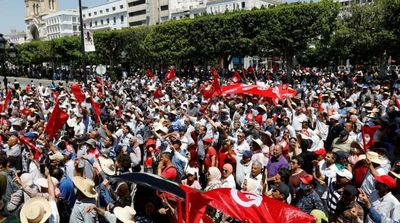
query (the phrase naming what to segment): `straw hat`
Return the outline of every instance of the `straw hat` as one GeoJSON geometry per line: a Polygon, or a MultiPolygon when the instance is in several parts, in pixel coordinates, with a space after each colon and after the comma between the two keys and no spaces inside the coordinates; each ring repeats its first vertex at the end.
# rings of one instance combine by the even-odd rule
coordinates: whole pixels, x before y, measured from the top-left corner
{"type": "Polygon", "coordinates": [[[119,207],[115,207],[114,209],[114,213],[118,220],[125,223],[135,223],[134,216],[135,218],[136,212],[133,207],[127,206],[123,207],[125,208],[119,207]]]}
{"type": "Polygon", "coordinates": [[[378,153],[371,151],[369,151],[365,154],[363,154],[359,156],[360,160],[366,159],[367,158],[372,162],[378,164],[382,164],[384,163],[382,159],[380,159],[380,155],[378,153]]]}
{"type": "Polygon", "coordinates": [[[74,176],[72,180],[73,180],[74,185],[76,186],[78,190],[82,192],[86,197],[91,198],[96,198],[98,195],[94,188],[95,186],[94,182],[92,180],[84,178],[80,176],[74,176]]]}
{"type": "Polygon", "coordinates": [[[98,159],[100,166],[104,173],[106,173],[108,175],[115,175],[116,170],[115,167],[113,159],[107,158],[100,156],[98,159]]]}
{"type": "Polygon", "coordinates": [[[44,223],[50,217],[51,213],[51,207],[49,203],[45,198],[39,197],[33,197],[35,198],[31,198],[26,202],[25,202],[21,209],[20,214],[20,221],[23,223],[44,223]]]}

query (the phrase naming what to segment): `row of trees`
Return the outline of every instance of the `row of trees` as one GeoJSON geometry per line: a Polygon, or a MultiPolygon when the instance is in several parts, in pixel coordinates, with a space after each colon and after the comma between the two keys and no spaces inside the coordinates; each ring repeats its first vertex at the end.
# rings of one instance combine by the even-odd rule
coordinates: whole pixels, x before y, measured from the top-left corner
{"type": "MultiPolygon", "coordinates": [[[[237,11],[214,15],[206,15],[191,19],[173,20],[154,26],[146,26],[119,30],[95,32],[94,37],[96,52],[86,54],[86,60],[88,64],[108,64],[112,66],[123,62],[133,67],[139,67],[152,65],[175,64],[179,66],[208,65],[219,63],[225,66],[230,62],[233,56],[280,56],[290,63],[295,55],[303,65],[325,65],[332,61],[349,58],[354,62],[382,63],[384,54],[398,56],[400,43],[400,0],[378,0],[374,4],[362,6],[355,6],[341,11],[339,5],[331,1],[324,1],[316,3],[300,3],[284,4],[271,8],[256,9],[249,11],[237,11]]],[[[48,41],[37,41],[18,46],[19,52],[16,64],[21,65],[39,64],[45,62],[74,65],[80,64],[81,59],[80,46],[80,39],[76,37],[67,37],[48,41]]]]}

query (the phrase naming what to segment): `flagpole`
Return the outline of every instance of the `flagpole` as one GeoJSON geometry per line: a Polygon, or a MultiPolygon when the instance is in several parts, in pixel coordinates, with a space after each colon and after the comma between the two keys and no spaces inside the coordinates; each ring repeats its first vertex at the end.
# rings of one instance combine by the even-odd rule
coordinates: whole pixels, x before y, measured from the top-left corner
{"type": "Polygon", "coordinates": [[[80,31],[81,45],[82,61],[84,80],[85,86],[87,83],[87,76],[86,69],[85,54],[84,37],[83,19],[82,10],[82,4],[81,0],[77,0],[79,1],[79,7],[80,25],[80,31]]]}

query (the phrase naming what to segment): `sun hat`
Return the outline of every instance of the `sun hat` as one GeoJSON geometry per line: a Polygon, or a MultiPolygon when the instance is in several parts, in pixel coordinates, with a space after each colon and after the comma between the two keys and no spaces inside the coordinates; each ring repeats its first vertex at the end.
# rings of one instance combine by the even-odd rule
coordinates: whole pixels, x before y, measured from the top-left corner
{"type": "Polygon", "coordinates": [[[366,159],[367,158],[372,162],[378,164],[383,164],[384,162],[381,158],[380,160],[380,155],[378,153],[371,151],[369,151],[365,154],[363,154],[359,156],[360,160],[366,159]]]}
{"type": "Polygon", "coordinates": [[[91,198],[96,198],[98,195],[94,187],[95,187],[95,185],[93,181],[89,179],[84,178],[80,176],[74,176],[72,180],[73,180],[74,185],[76,186],[78,190],[82,192],[86,197],[91,198]]]}
{"type": "Polygon", "coordinates": [[[45,198],[39,197],[34,197],[25,202],[22,207],[20,213],[20,221],[23,223],[44,223],[51,215],[51,208],[50,204],[45,198]]]}
{"type": "Polygon", "coordinates": [[[343,177],[349,180],[352,180],[353,176],[353,175],[350,171],[346,169],[342,169],[342,170],[337,171],[337,175],[341,177],[343,177]]]}
{"type": "Polygon", "coordinates": [[[33,184],[33,177],[31,173],[23,173],[20,177],[21,180],[23,184],[29,186],[33,184]]]}
{"type": "Polygon", "coordinates": [[[252,139],[253,142],[257,144],[261,147],[263,145],[263,141],[262,143],[261,139],[257,138],[258,139],[252,139]]]}
{"type": "Polygon", "coordinates": [[[118,220],[125,223],[135,223],[134,217],[135,219],[136,212],[133,207],[128,206],[124,206],[126,207],[115,207],[113,211],[118,220]]]}
{"type": "Polygon", "coordinates": [[[100,156],[98,159],[100,166],[104,173],[106,173],[108,175],[115,175],[116,170],[115,167],[114,162],[111,158],[107,158],[100,156]]]}
{"type": "Polygon", "coordinates": [[[84,143],[87,144],[93,147],[94,148],[96,148],[96,140],[92,139],[89,139],[84,143]]]}

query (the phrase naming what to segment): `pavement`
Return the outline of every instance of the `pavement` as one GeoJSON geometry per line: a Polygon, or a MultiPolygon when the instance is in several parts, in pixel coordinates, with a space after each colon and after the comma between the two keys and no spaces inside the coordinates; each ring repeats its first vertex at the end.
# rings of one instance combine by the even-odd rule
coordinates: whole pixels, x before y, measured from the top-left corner
{"type": "MultiPolygon", "coordinates": [[[[25,87],[28,84],[33,84],[37,85],[41,82],[43,86],[49,86],[52,82],[52,80],[47,79],[43,79],[29,78],[19,77],[7,76],[7,81],[8,79],[9,84],[13,84],[15,81],[15,80],[19,82],[21,87],[25,87]]],[[[60,82],[62,82],[64,86],[66,82],[65,81],[55,80],[57,81],[53,81],[57,84],[60,82]]],[[[74,81],[70,81],[67,83],[77,83],[74,81]]],[[[1,78],[0,81],[3,82],[3,78],[1,78]]]]}

